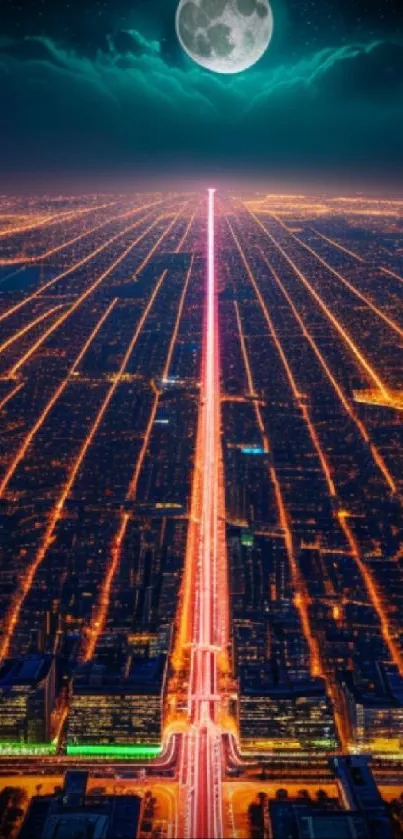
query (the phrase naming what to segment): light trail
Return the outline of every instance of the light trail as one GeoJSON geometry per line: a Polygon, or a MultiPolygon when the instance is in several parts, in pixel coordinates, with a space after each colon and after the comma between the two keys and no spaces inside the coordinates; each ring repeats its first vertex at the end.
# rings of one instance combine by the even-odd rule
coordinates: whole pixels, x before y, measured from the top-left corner
{"type": "Polygon", "coordinates": [[[222,732],[217,720],[222,697],[219,690],[220,656],[224,661],[227,653],[228,621],[225,531],[220,517],[224,512],[224,492],[220,430],[220,398],[217,302],[215,270],[214,217],[214,189],[208,190],[208,222],[206,307],[204,329],[202,373],[195,470],[192,491],[191,511],[199,514],[193,524],[197,531],[187,542],[185,573],[196,582],[193,591],[193,615],[184,616],[192,628],[192,640],[188,698],[190,732],[184,738],[181,782],[185,798],[184,833],[188,839],[220,839],[223,835],[222,786],[222,732]]]}
{"type": "MultiPolygon", "coordinates": [[[[345,513],[339,511],[336,515],[339,523],[347,540],[352,555],[359,569],[371,601],[374,608],[379,618],[382,634],[394,661],[397,665],[401,673],[403,673],[403,658],[393,638],[389,625],[389,621],[371,574],[361,558],[358,544],[347,522],[345,513]]],[[[334,483],[329,481],[329,470],[323,470],[330,494],[337,495],[334,483]]],[[[318,456],[321,449],[319,440],[315,433],[315,437],[311,437],[315,445],[318,456]]],[[[274,327],[267,312],[268,319],[267,321],[274,339],[276,334],[274,327]]],[[[309,429],[307,410],[303,417],[307,420],[309,429]]],[[[322,451],[323,459],[320,458],[323,469],[323,464],[324,456],[322,451]]],[[[244,258],[245,269],[247,267],[246,257],[244,258]]],[[[248,275],[253,276],[249,268],[248,275]]],[[[238,241],[234,233],[232,234],[237,242],[238,241]]],[[[253,283],[255,288],[255,282],[253,277],[253,283]]]]}
{"type": "Polygon", "coordinates": [[[363,264],[365,264],[365,260],[360,256],[358,254],[342,245],[335,240],[327,236],[320,232],[316,228],[312,228],[312,229],[316,235],[325,241],[353,258],[363,264]]]}
{"type": "Polygon", "coordinates": [[[39,316],[25,326],[14,333],[6,340],[0,346],[0,354],[4,352],[8,347],[21,338],[36,326],[46,319],[52,314],[65,306],[65,304],[58,304],[39,315],[39,316]]]}
{"type": "Polygon", "coordinates": [[[196,584],[196,565],[194,558],[197,553],[198,530],[200,519],[200,506],[202,471],[202,427],[199,419],[196,439],[195,458],[192,479],[190,512],[188,523],[184,569],[179,601],[180,605],[179,612],[179,626],[175,641],[173,654],[171,659],[174,670],[179,672],[184,669],[186,653],[191,642],[192,622],[192,607],[191,603],[196,584]]]}
{"type": "MultiPolygon", "coordinates": [[[[134,500],[137,492],[138,482],[145,456],[147,452],[150,438],[161,395],[160,391],[156,390],[151,412],[142,447],[137,462],[127,493],[127,500],[134,500]]],[[[193,264],[193,256],[192,256],[185,280],[180,299],[173,332],[169,345],[167,358],[164,367],[162,375],[163,380],[169,376],[169,370],[182,316],[184,304],[192,272],[193,264]]],[[[194,215],[190,220],[184,235],[181,240],[175,252],[179,252],[193,222],[194,215]]]]}
{"type": "MultiPolygon", "coordinates": [[[[361,558],[358,545],[347,522],[344,514],[339,512],[336,516],[346,538],[353,557],[361,573],[371,601],[380,621],[382,634],[394,661],[402,673],[403,659],[390,631],[388,617],[382,603],[371,575],[361,558]]],[[[333,481],[318,437],[309,416],[308,410],[305,405],[300,405],[305,420],[313,443],[318,454],[330,496],[337,497],[337,491],[333,481]]],[[[283,362],[286,361],[284,354],[280,352],[281,345],[277,337],[275,328],[256,283],[240,244],[228,220],[227,221],[236,242],[246,270],[261,304],[269,329],[283,362]]],[[[342,744],[346,745],[348,739],[341,715],[335,716],[342,744]]],[[[295,600],[297,607],[304,596],[298,592],[295,600]]],[[[298,401],[298,389],[294,381],[293,391],[295,397],[298,401]]],[[[333,702],[334,708],[337,714],[337,703],[333,702]]],[[[309,620],[307,613],[303,618],[309,620]]],[[[267,265],[271,268],[270,264],[265,260],[267,265]]],[[[254,410],[260,410],[258,405],[254,410]]],[[[308,632],[309,625],[305,624],[308,632]]]]}
{"type": "MultiPolygon", "coordinates": [[[[135,500],[140,474],[148,448],[149,443],[161,395],[161,391],[155,389],[155,395],[141,450],[136,465],[135,469],[128,488],[126,499],[129,501],[135,500]]],[[[167,377],[169,373],[169,369],[181,319],[185,297],[187,292],[193,264],[193,257],[188,271],[181,296],[174,328],[169,347],[167,358],[162,376],[163,379],[167,377]]]]}
{"type": "MultiPolygon", "coordinates": [[[[269,333],[284,366],[293,395],[300,409],[313,445],[320,463],[330,498],[337,498],[337,492],[330,468],[324,453],[318,436],[307,407],[301,400],[299,390],[278,336],[275,327],[240,243],[227,219],[233,236],[235,240],[246,271],[258,299],[267,324],[269,333]]],[[[309,616],[309,605],[310,599],[291,544],[291,551],[293,558],[291,568],[293,579],[297,586],[294,602],[300,614],[304,635],[307,641],[311,656],[311,674],[324,676],[324,668],[321,661],[319,645],[311,627],[309,616]]],[[[326,678],[327,689],[332,701],[333,713],[339,740],[345,750],[348,744],[348,735],[342,714],[339,711],[334,689],[331,680],[326,678]]],[[[242,328],[237,304],[235,304],[237,309],[238,328],[242,328]]],[[[279,483],[276,475],[275,482],[281,493],[279,483]]],[[[260,412],[260,407],[256,404],[254,409],[260,412]]]]}
{"type": "Polygon", "coordinates": [[[0,230],[0,237],[3,238],[11,236],[21,232],[26,232],[46,225],[50,226],[54,224],[62,223],[70,218],[75,218],[83,214],[94,212],[101,209],[105,209],[116,204],[116,200],[115,201],[89,208],[81,208],[77,210],[66,211],[43,218],[31,224],[25,224],[18,227],[10,228],[4,230],[0,230]]]}
{"type": "MultiPolygon", "coordinates": [[[[371,376],[382,396],[386,405],[392,404],[393,400],[390,392],[358,348],[326,306],[293,261],[259,220],[254,213],[248,210],[250,214],[286,259],[297,275],[320,306],[354,354],[367,373],[371,376]]],[[[307,329],[304,324],[304,331],[325,371],[336,390],[345,407],[349,412],[363,437],[369,445],[371,453],[377,465],[394,494],[397,490],[395,481],[383,458],[373,443],[364,425],[358,418],[353,410],[349,407],[348,403],[313,341],[308,335],[307,329]]],[[[284,289],[273,269],[267,260],[261,248],[259,247],[260,252],[280,284],[285,295],[284,289]]],[[[289,294],[286,298],[290,301],[289,294]]]]}
{"type": "Polygon", "coordinates": [[[22,383],[19,383],[12,389],[10,393],[5,396],[0,402],[0,412],[5,406],[6,408],[7,403],[19,392],[24,385],[24,382],[20,382],[22,383]]]}
{"type": "Polygon", "coordinates": [[[160,276],[127,349],[118,371],[105,397],[93,423],[76,457],[57,501],[53,508],[39,549],[32,563],[20,580],[19,591],[12,606],[9,614],[6,618],[6,629],[0,647],[0,661],[6,657],[14,631],[18,621],[22,606],[31,587],[37,571],[44,559],[53,541],[55,529],[62,515],[64,505],[70,493],[88,450],[94,439],[124,373],[145,320],[162,283],[165,278],[166,270],[160,276]]]}
{"type": "Polygon", "coordinates": [[[70,274],[78,270],[101,253],[118,239],[129,233],[136,228],[149,217],[152,213],[150,212],[138,219],[132,224],[112,236],[108,240],[98,247],[53,278],[45,283],[30,295],[4,312],[0,314],[0,322],[16,312],[53,286],[56,283],[70,274]]]}
{"type": "MultiPolygon", "coordinates": [[[[131,517],[129,513],[123,512],[121,516],[121,521],[112,543],[111,559],[101,590],[94,617],[87,631],[86,636],[83,655],[83,661],[89,661],[94,655],[98,641],[104,630],[108,614],[112,587],[114,579],[120,564],[122,548],[131,517]]],[[[161,395],[161,391],[154,388],[155,394],[141,449],[138,456],[136,464],[126,495],[126,501],[132,501],[136,498],[138,482],[147,452],[161,395]]],[[[181,295],[174,327],[169,346],[167,357],[162,375],[163,380],[168,376],[173,352],[177,337],[185,300],[191,276],[193,265],[193,256],[192,256],[181,295]]],[[[194,214],[176,250],[179,251],[193,222],[194,214]]]]}
{"type": "MultiPolygon", "coordinates": [[[[66,375],[55,391],[35,423],[25,438],[7,470],[0,484],[0,498],[2,498],[13,475],[20,462],[24,457],[34,438],[50,413],[52,409],[66,388],[94,339],[117,302],[117,297],[109,305],[96,324],[66,375]]],[[[9,398],[17,392],[22,387],[24,382],[16,387],[9,398]]]]}
{"type": "Polygon", "coordinates": [[[352,293],[357,297],[378,317],[391,329],[397,333],[402,339],[403,335],[403,330],[400,326],[373,303],[366,295],[361,292],[338,271],[334,268],[310,246],[301,240],[298,236],[291,232],[281,219],[272,213],[272,218],[286,231],[288,235],[307,251],[316,259],[352,293]]]}
{"type": "MultiPolygon", "coordinates": [[[[130,520],[129,514],[123,512],[120,525],[113,541],[111,553],[111,561],[102,588],[96,611],[96,616],[88,629],[83,656],[84,661],[90,660],[93,656],[99,639],[104,629],[108,612],[112,585],[120,563],[122,547],[130,520]]],[[[136,496],[138,481],[148,447],[161,395],[160,391],[156,390],[149,419],[136,465],[126,496],[127,501],[133,500],[136,496]]],[[[173,352],[176,341],[183,310],[184,303],[191,275],[193,264],[193,256],[192,256],[179,303],[176,320],[168,351],[168,355],[161,378],[167,378],[169,371],[173,352]]],[[[195,214],[193,214],[175,252],[179,252],[192,226],[195,214]]]]}
{"type": "MultiPolygon", "coordinates": [[[[246,372],[249,391],[249,395],[255,400],[257,396],[248,354],[247,350],[246,341],[241,321],[238,302],[235,299],[234,304],[242,356],[246,372]]],[[[260,409],[257,412],[255,407],[256,418],[262,435],[264,435],[265,431],[260,409]]],[[[265,451],[269,451],[269,447],[267,442],[265,442],[264,449],[265,451]]]]}
{"type": "MultiPolygon", "coordinates": [[[[175,253],[179,253],[182,249],[187,238],[193,225],[197,210],[197,207],[194,212],[190,217],[190,218],[183,235],[176,249],[175,248],[175,253]]],[[[193,260],[193,255],[192,257],[192,262],[193,260]]]]}
{"type": "Polygon", "coordinates": [[[58,745],[69,713],[69,707],[67,701],[60,715],[60,719],[59,719],[55,735],[54,735],[53,739],[58,745]]]}
{"type": "Polygon", "coordinates": [[[393,637],[389,628],[389,621],[382,601],[371,573],[363,561],[357,541],[347,521],[348,515],[345,511],[339,511],[338,516],[340,524],[349,544],[352,555],[361,573],[367,592],[379,619],[382,633],[384,640],[399,671],[400,675],[403,675],[403,656],[393,637]]]}
{"type": "MultiPolygon", "coordinates": [[[[362,257],[355,252],[345,247],[335,240],[327,236],[320,232],[316,228],[312,228],[315,234],[333,246],[344,252],[359,262],[365,265],[366,261],[362,257]]],[[[376,266],[381,272],[391,276],[396,279],[403,284],[403,277],[392,270],[383,266],[376,266]]]]}
{"type": "MultiPolygon", "coordinates": [[[[179,600],[180,604],[179,613],[179,625],[174,642],[174,648],[171,660],[175,671],[179,672],[184,666],[184,657],[191,641],[191,598],[196,584],[194,556],[197,549],[198,525],[200,518],[201,477],[202,452],[202,424],[199,420],[196,437],[195,456],[195,461],[192,478],[190,509],[188,524],[184,568],[179,600]]],[[[181,242],[181,247],[188,235],[187,230],[181,242]]]]}
{"type": "MultiPolygon", "coordinates": [[[[284,542],[287,554],[293,586],[295,592],[294,603],[298,612],[304,637],[308,647],[310,662],[310,671],[312,676],[322,675],[322,668],[320,659],[319,646],[311,627],[309,615],[309,600],[306,589],[295,555],[292,533],[290,528],[288,516],[280,484],[275,467],[272,463],[267,466],[274,489],[278,517],[281,529],[284,535],[284,542]]],[[[234,302],[242,353],[250,390],[254,391],[255,387],[249,360],[238,303],[234,302]]],[[[256,400],[253,404],[258,425],[261,432],[264,451],[270,453],[270,442],[264,424],[260,406],[256,400]]],[[[232,234],[237,242],[235,234],[231,228],[232,234]]],[[[228,218],[226,223],[230,225],[228,218]]]]}
{"type": "Polygon", "coordinates": [[[86,645],[82,661],[87,662],[92,658],[99,638],[103,631],[106,621],[109,608],[110,593],[114,577],[119,564],[122,544],[126,534],[130,517],[128,513],[124,513],[118,530],[113,540],[111,555],[111,560],[107,570],[106,575],[101,588],[96,610],[96,615],[93,620],[86,637],[86,645]]]}
{"type": "Polygon", "coordinates": [[[303,273],[283,248],[262,223],[253,211],[246,208],[248,212],[272,243],[293,269],[296,275],[307,289],[331,323],[347,345],[367,375],[380,391],[385,399],[389,399],[388,389],[378,374],[370,364],[355,343],[330,310],[319,295],[311,285],[303,273]]]}
{"type": "Polygon", "coordinates": [[[122,214],[110,217],[108,219],[68,240],[61,243],[38,255],[28,257],[23,255],[16,257],[0,259],[0,265],[12,265],[21,263],[30,264],[37,262],[42,261],[76,243],[84,238],[88,238],[92,234],[114,222],[130,217],[136,213],[162,203],[162,199],[132,209],[122,214]]]}
{"type": "MultiPolygon", "coordinates": [[[[49,329],[45,331],[35,343],[9,371],[8,376],[13,379],[20,369],[32,356],[54,331],[60,327],[102,283],[129,254],[148,234],[159,222],[159,216],[157,219],[142,232],[99,277],[80,295],[63,315],[55,321],[49,329]]],[[[140,273],[169,231],[176,222],[182,211],[180,210],[159,238],[140,265],[137,269],[136,273],[140,273]]]]}
{"type": "MultiPolygon", "coordinates": [[[[118,372],[98,413],[95,422],[82,447],[68,478],[61,495],[53,511],[43,539],[42,545],[37,554],[27,573],[20,582],[20,591],[11,610],[8,619],[8,626],[3,640],[0,646],[0,662],[7,654],[13,633],[17,624],[22,606],[30,589],[37,570],[41,564],[53,539],[54,530],[61,516],[64,504],[69,494],[88,449],[95,435],[124,372],[139,335],[161,285],[165,278],[167,271],[163,271],[156,285],[148,303],[141,317],[136,330],[118,372]]],[[[24,456],[35,435],[53,406],[65,388],[96,334],[112,308],[117,303],[116,298],[101,319],[80,353],[64,382],[58,388],[33,428],[29,433],[7,472],[0,487],[0,498],[4,492],[18,464],[24,456]]],[[[142,270],[173,225],[183,210],[180,210],[150,251],[138,270],[142,270]]],[[[120,545],[116,552],[118,558],[120,545]]]]}
{"type": "Polygon", "coordinates": [[[310,436],[320,461],[321,466],[325,476],[330,496],[335,497],[336,491],[329,467],[320,444],[315,428],[311,420],[307,406],[301,399],[301,393],[296,383],[295,379],[280,341],[278,337],[277,331],[267,309],[266,305],[247,260],[242,247],[231,227],[231,229],[245,268],[258,300],[270,334],[272,338],[285,370],[288,381],[294,398],[300,409],[309,431],[310,436]]]}
{"type": "Polygon", "coordinates": [[[193,254],[192,254],[183,289],[179,303],[177,316],[172,337],[170,343],[167,357],[162,376],[163,379],[168,379],[173,354],[178,335],[180,325],[182,317],[185,300],[192,272],[193,268],[194,258],[193,254]]]}
{"type": "Polygon", "coordinates": [[[380,270],[384,273],[396,279],[400,282],[403,283],[403,277],[390,269],[389,269],[385,267],[381,267],[380,270]]]}
{"type": "MultiPolygon", "coordinates": [[[[25,455],[35,436],[43,424],[53,407],[68,385],[70,378],[76,370],[98,329],[103,322],[102,320],[93,332],[81,351],[64,379],[56,389],[53,395],[43,410],[33,427],[27,435],[11,462],[3,478],[0,483],[0,498],[3,497],[5,491],[17,467],[25,455]]],[[[139,241],[140,236],[135,242],[130,245],[101,276],[96,282],[97,286],[104,279],[116,268],[125,257],[132,247],[139,241]]],[[[166,229],[157,242],[149,252],[138,270],[142,269],[153,254],[163,239],[166,234],[175,222],[177,217],[176,217],[166,229]]]]}
{"type": "Polygon", "coordinates": [[[396,484],[382,456],[371,439],[369,433],[364,424],[360,419],[349,402],[345,394],[331,371],[294,302],[288,292],[285,288],[273,266],[267,258],[261,248],[258,248],[262,258],[271,272],[274,279],[288,303],[301,329],[303,335],[307,340],[315,354],[326,376],[332,385],[344,409],[353,421],[365,443],[369,446],[373,459],[387,483],[393,493],[397,492],[396,484]]]}

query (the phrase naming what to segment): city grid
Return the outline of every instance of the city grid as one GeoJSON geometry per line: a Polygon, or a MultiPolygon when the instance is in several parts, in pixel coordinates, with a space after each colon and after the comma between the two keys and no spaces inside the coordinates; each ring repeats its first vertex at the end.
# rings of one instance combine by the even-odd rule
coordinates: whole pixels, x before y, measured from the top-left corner
{"type": "Polygon", "coordinates": [[[185,192],[0,197],[0,826],[11,805],[1,809],[1,789],[20,788],[22,803],[9,837],[55,837],[65,824],[92,823],[94,836],[148,839],[292,839],[334,836],[390,839],[403,834],[403,522],[403,273],[402,202],[385,197],[233,193],[210,188],[185,192]]]}

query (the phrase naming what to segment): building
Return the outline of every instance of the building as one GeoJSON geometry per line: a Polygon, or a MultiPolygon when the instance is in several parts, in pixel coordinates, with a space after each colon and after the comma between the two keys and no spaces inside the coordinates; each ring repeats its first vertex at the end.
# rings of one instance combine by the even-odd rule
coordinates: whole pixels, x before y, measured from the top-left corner
{"type": "Polygon", "coordinates": [[[335,757],[330,760],[331,767],[335,773],[341,796],[346,808],[354,809],[363,813],[380,823],[384,821],[388,822],[386,807],[380,794],[369,766],[367,757],[361,755],[357,756],[335,757]]]}
{"type": "Polygon", "coordinates": [[[233,630],[232,634],[233,642],[233,657],[239,666],[247,662],[260,662],[263,664],[267,660],[268,648],[268,638],[269,632],[267,624],[264,620],[240,619],[233,620],[233,630]]]}
{"type": "Polygon", "coordinates": [[[250,746],[263,748],[290,747],[303,749],[332,748],[336,746],[337,741],[331,707],[327,694],[324,680],[320,678],[312,678],[290,679],[271,661],[264,665],[254,664],[243,665],[240,669],[238,711],[241,742],[244,747],[250,746]]]}
{"type": "Polygon", "coordinates": [[[372,839],[372,835],[363,815],[359,813],[347,812],[340,810],[327,809],[297,800],[277,801],[269,802],[269,835],[274,839],[372,839]]]}
{"type": "Polygon", "coordinates": [[[391,839],[392,835],[390,822],[387,818],[381,821],[375,822],[370,815],[357,811],[348,811],[337,808],[321,806],[314,802],[308,802],[295,799],[284,801],[269,801],[269,836],[273,839],[391,839]]]}
{"type": "Polygon", "coordinates": [[[137,836],[141,813],[141,800],[138,796],[124,795],[115,797],[88,795],[86,791],[88,776],[86,772],[73,771],[66,773],[63,790],[60,794],[33,798],[19,834],[19,839],[75,839],[79,837],[92,837],[92,839],[133,839],[137,836]]]}
{"type": "Polygon", "coordinates": [[[51,715],[55,698],[55,660],[53,656],[45,656],[34,655],[26,657],[6,660],[0,668],[0,743],[20,744],[29,743],[37,744],[49,742],[51,735],[51,715]]]}
{"type": "Polygon", "coordinates": [[[392,823],[368,765],[368,760],[364,756],[332,757],[330,763],[333,772],[335,773],[340,795],[340,799],[312,800],[301,798],[269,801],[269,835],[274,839],[392,839],[393,833],[392,823]]]}
{"type": "Polygon", "coordinates": [[[386,666],[378,662],[374,661],[364,664],[352,671],[345,671],[342,676],[341,683],[350,722],[352,737],[355,744],[364,748],[369,748],[375,744],[378,751],[382,750],[382,742],[385,749],[398,748],[403,741],[403,679],[393,665],[386,666]]]}
{"type": "Polygon", "coordinates": [[[124,670],[109,670],[107,665],[90,662],[79,668],[74,679],[71,707],[69,715],[67,736],[68,752],[73,753],[83,748],[87,750],[103,747],[154,746],[158,750],[161,742],[162,730],[162,714],[166,672],[166,657],[162,655],[153,658],[128,656],[124,670]]]}

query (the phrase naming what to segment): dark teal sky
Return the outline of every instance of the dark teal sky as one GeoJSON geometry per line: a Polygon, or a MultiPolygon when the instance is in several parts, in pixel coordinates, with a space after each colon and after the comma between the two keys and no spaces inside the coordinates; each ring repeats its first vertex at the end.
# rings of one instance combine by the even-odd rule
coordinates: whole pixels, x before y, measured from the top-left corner
{"type": "Polygon", "coordinates": [[[12,177],[16,172],[54,177],[65,174],[122,175],[159,171],[203,174],[214,171],[240,176],[253,172],[273,176],[354,177],[358,183],[390,176],[396,181],[403,173],[403,20],[401,0],[274,0],[275,31],[271,46],[261,62],[243,74],[225,78],[202,70],[182,53],[173,30],[176,4],[168,0],[114,0],[73,0],[59,3],[55,0],[3,0],[4,13],[0,38],[0,108],[5,120],[0,136],[0,167],[12,177]]]}

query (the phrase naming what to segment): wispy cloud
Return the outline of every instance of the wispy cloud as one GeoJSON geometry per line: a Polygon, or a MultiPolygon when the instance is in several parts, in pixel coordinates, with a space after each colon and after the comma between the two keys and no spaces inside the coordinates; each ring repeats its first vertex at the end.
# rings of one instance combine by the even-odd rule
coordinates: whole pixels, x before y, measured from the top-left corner
{"type": "Polygon", "coordinates": [[[30,37],[19,41],[0,39],[0,106],[8,111],[15,135],[29,129],[32,145],[43,143],[47,135],[67,150],[69,136],[75,136],[82,149],[88,143],[96,154],[107,147],[111,153],[129,156],[133,153],[180,153],[181,144],[186,153],[250,156],[318,154],[329,148],[331,154],[348,155],[372,131],[374,144],[383,143],[383,155],[388,154],[395,139],[382,126],[393,110],[396,129],[400,129],[403,119],[395,114],[403,87],[403,45],[377,41],[325,48],[289,64],[259,64],[245,73],[233,76],[222,76],[204,71],[188,59],[180,66],[167,64],[158,41],[148,39],[135,29],[108,38],[108,47],[91,57],[67,48],[47,38],[30,37]],[[352,138],[347,145],[346,126],[352,138]]]}

